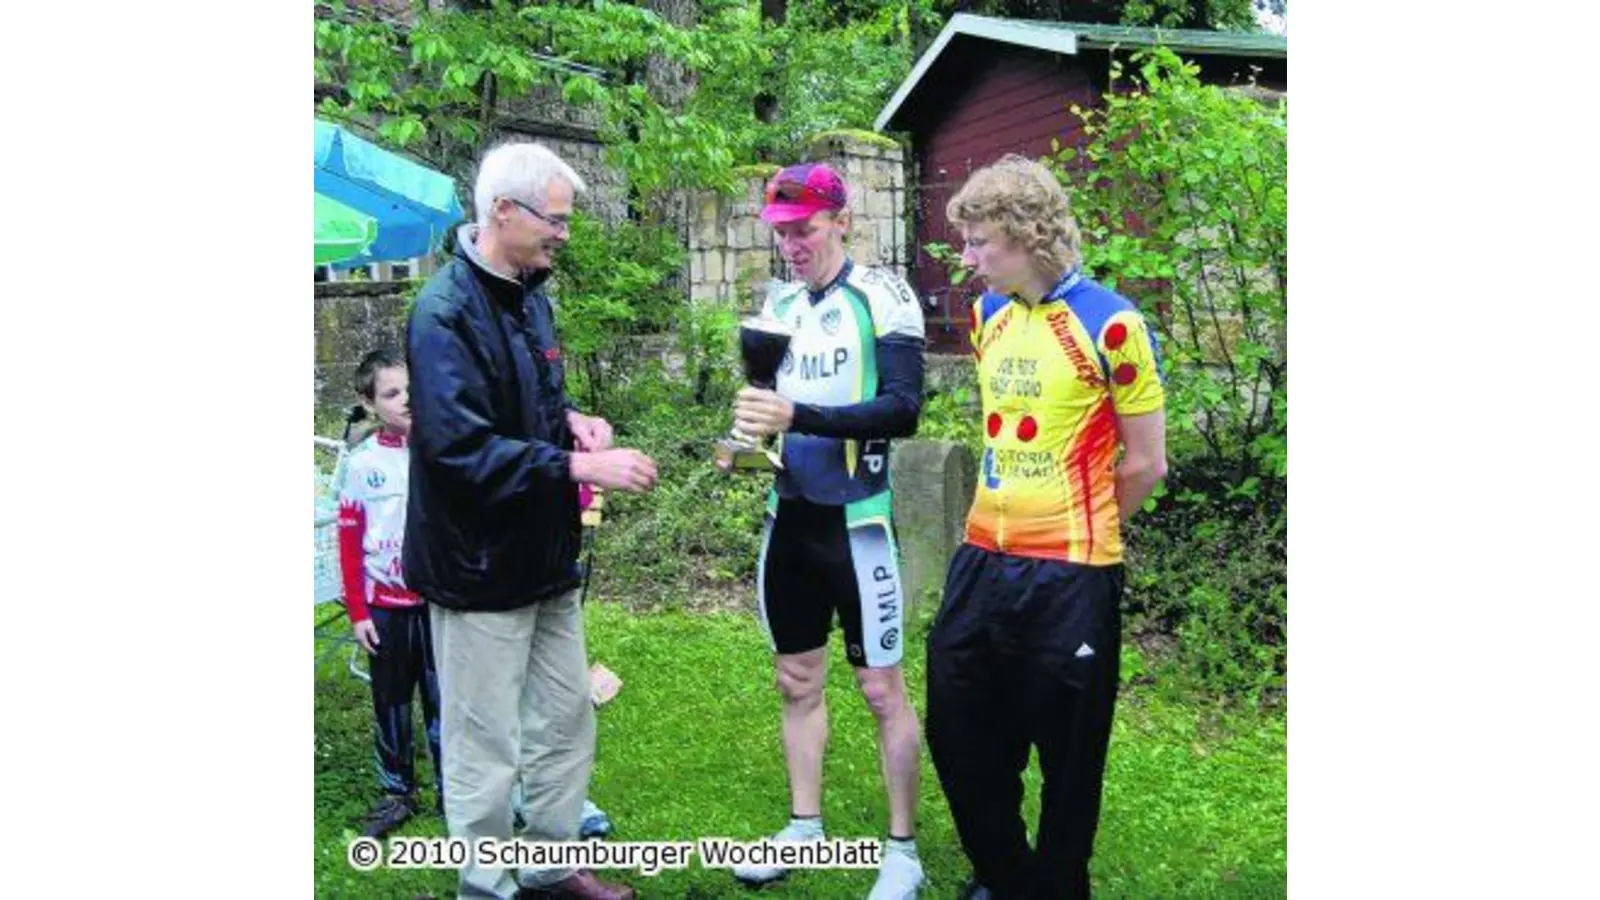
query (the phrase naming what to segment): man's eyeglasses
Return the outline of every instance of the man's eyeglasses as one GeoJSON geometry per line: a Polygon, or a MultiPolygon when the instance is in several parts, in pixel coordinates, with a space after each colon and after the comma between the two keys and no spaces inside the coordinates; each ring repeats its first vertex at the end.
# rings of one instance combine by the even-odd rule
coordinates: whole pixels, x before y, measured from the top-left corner
{"type": "Polygon", "coordinates": [[[558,231],[564,231],[570,228],[571,221],[569,216],[550,216],[545,214],[528,204],[514,198],[506,197],[508,201],[521,208],[537,218],[545,222],[558,231]]]}

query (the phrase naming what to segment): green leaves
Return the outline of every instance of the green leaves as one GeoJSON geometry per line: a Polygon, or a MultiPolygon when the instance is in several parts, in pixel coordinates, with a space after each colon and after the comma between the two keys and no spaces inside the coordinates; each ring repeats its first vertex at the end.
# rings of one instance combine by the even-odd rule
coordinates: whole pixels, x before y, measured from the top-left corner
{"type": "Polygon", "coordinates": [[[452,118],[443,123],[443,131],[457,142],[464,145],[475,145],[481,138],[481,131],[478,125],[472,120],[461,118],[452,118]]]}
{"type": "Polygon", "coordinates": [[[478,65],[457,63],[450,65],[445,69],[442,80],[448,86],[465,88],[475,85],[482,74],[482,68],[478,65]]]}
{"type": "Polygon", "coordinates": [[[1229,499],[1236,499],[1243,498],[1255,500],[1259,493],[1261,482],[1260,477],[1251,475],[1238,484],[1230,488],[1227,495],[1229,499]]]}
{"type": "Polygon", "coordinates": [[[595,79],[589,76],[581,75],[575,75],[562,80],[562,97],[568,103],[579,106],[591,105],[597,102],[605,95],[605,91],[595,79]]]}
{"type": "Polygon", "coordinates": [[[1287,471],[1287,359],[1281,330],[1286,319],[1286,112],[1200,82],[1195,70],[1164,49],[1134,54],[1130,66],[1112,65],[1117,86],[1096,109],[1080,110],[1087,143],[1077,155],[1053,145],[1047,161],[1071,187],[1087,270],[1135,300],[1158,333],[1166,378],[1170,474],[1131,523],[1129,545],[1139,577],[1130,590],[1150,627],[1176,631],[1182,668],[1208,689],[1254,698],[1282,683],[1286,610],[1283,509],[1287,471]],[[1085,172],[1080,156],[1095,166],[1085,172]]]}
{"type": "Polygon", "coordinates": [[[1286,107],[1268,108],[1244,96],[1200,82],[1197,70],[1163,48],[1134,54],[1130,65],[1113,64],[1114,87],[1098,108],[1075,110],[1084,121],[1088,144],[1082,152],[1095,166],[1088,172],[1053,147],[1052,163],[1073,189],[1073,205],[1083,233],[1085,268],[1136,300],[1157,329],[1163,353],[1171,363],[1167,384],[1170,437],[1175,454],[1198,453],[1240,474],[1212,495],[1222,502],[1248,478],[1277,479],[1286,474],[1286,407],[1280,400],[1288,369],[1282,341],[1271,337],[1287,318],[1287,297],[1283,261],[1287,259],[1286,107]]]}
{"type": "Polygon", "coordinates": [[[962,254],[944,242],[930,242],[923,247],[932,258],[946,266],[948,270],[948,278],[952,286],[959,286],[970,276],[971,272],[961,260],[962,254]]]}
{"type": "MultiPolygon", "coordinates": [[[[680,301],[666,285],[682,264],[682,251],[666,229],[652,229],[626,221],[610,227],[580,210],[574,213],[568,245],[564,249],[552,290],[556,300],[558,326],[565,348],[578,367],[607,358],[634,334],[659,332],[674,323],[680,301]]],[[[604,401],[602,384],[590,384],[589,405],[599,407],[604,401]]]]}
{"type": "Polygon", "coordinates": [[[408,116],[401,118],[394,118],[386,120],[380,127],[379,131],[382,138],[398,147],[404,147],[426,135],[427,129],[421,119],[415,116],[408,116]]]}
{"type": "Polygon", "coordinates": [[[1150,495],[1143,501],[1142,508],[1146,513],[1154,513],[1160,504],[1159,501],[1168,495],[1165,479],[1157,482],[1152,490],[1150,495]]]}

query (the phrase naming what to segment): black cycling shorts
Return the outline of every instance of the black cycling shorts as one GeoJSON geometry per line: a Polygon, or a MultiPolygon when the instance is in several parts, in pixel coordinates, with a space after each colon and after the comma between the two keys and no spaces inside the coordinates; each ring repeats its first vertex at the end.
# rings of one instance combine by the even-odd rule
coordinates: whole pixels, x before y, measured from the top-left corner
{"type": "Polygon", "coordinates": [[[836,616],[845,636],[847,658],[852,666],[869,668],[890,667],[901,662],[904,636],[902,581],[890,513],[890,494],[885,492],[866,500],[842,506],[823,506],[799,499],[769,499],[758,572],[758,609],[772,649],[777,654],[796,654],[825,647],[836,616]]]}

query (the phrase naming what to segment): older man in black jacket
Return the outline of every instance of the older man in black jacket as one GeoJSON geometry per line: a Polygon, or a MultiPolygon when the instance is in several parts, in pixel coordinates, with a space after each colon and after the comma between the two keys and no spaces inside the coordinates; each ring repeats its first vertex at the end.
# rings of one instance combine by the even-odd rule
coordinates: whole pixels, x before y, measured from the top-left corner
{"type": "MultiPolygon", "coordinates": [[[[493,148],[481,161],[475,187],[476,223],[459,230],[454,258],[431,278],[418,297],[408,327],[413,445],[403,562],[408,583],[428,601],[442,704],[445,816],[451,837],[510,839],[512,786],[520,785],[525,804],[524,840],[575,841],[592,765],[595,729],[579,595],[579,483],[644,492],[656,483],[655,465],[638,451],[613,448],[610,424],[577,411],[566,395],[562,360],[549,299],[543,291],[555,253],[566,241],[574,199],[585,183],[570,166],[540,144],[517,142],[493,148]]],[[[460,871],[460,896],[630,898],[633,890],[601,882],[585,869],[508,869],[469,865],[460,871]]]]}

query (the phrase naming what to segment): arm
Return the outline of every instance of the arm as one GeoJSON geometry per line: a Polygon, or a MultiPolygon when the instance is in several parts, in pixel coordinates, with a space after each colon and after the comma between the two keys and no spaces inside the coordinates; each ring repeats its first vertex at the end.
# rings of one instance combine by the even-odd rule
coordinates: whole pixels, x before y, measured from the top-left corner
{"type": "Polygon", "coordinates": [[[1126,523],[1140,508],[1155,486],[1166,475],[1167,465],[1165,446],[1165,413],[1163,408],[1146,414],[1118,417],[1118,427],[1125,449],[1123,460],[1116,469],[1116,492],[1122,522],[1126,523]]]}
{"type": "Polygon", "coordinates": [[[571,454],[554,445],[537,439],[519,439],[497,434],[492,421],[491,389],[477,357],[468,344],[459,321],[442,321],[442,317],[419,310],[414,316],[409,336],[409,353],[413,372],[427,374],[412,379],[410,401],[414,418],[413,451],[441,471],[456,488],[488,508],[519,502],[539,485],[565,481],[571,477],[571,454]]]}
{"type": "Polygon", "coordinates": [[[364,570],[365,554],[366,511],[360,495],[350,489],[348,485],[361,483],[350,479],[362,477],[360,472],[351,472],[339,494],[338,538],[344,601],[354,637],[359,645],[370,654],[377,652],[379,641],[376,626],[371,617],[367,602],[367,581],[364,570]]]}
{"type": "Polygon", "coordinates": [[[338,535],[340,564],[345,604],[350,621],[355,625],[370,619],[366,598],[366,581],[364,569],[364,538],[366,527],[366,517],[365,508],[359,498],[347,493],[341,493],[339,500],[338,535]]]}
{"type": "Polygon", "coordinates": [[[869,401],[840,407],[823,407],[810,404],[794,404],[793,420],[788,430],[816,436],[861,439],[882,439],[908,437],[916,433],[923,399],[924,363],[922,341],[903,336],[891,335],[876,341],[879,382],[878,394],[869,401]]]}
{"type": "Polygon", "coordinates": [[[1124,446],[1124,457],[1116,472],[1116,489],[1121,519],[1125,524],[1138,510],[1167,471],[1165,440],[1165,391],[1157,343],[1143,318],[1136,310],[1130,308],[1110,316],[1096,339],[1097,349],[1106,361],[1110,394],[1116,413],[1119,436],[1124,446]]]}

